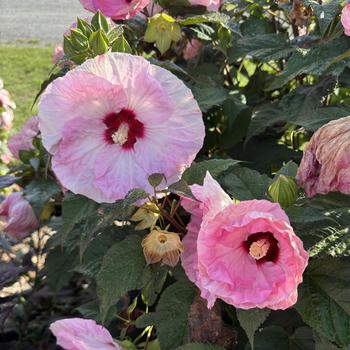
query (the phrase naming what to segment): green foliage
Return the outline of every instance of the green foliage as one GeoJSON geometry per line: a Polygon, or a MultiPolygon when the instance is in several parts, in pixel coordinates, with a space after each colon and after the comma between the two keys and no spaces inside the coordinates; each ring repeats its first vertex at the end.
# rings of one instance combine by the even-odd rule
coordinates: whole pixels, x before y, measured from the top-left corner
{"type": "Polygon", "coordinates": [[[139,237],[135,235],[130,235],[124,240],[113,245],[107,252],[104,257],[101,269],[97,276],[97,292],[101,305],[102,320],[104,320],[110,307],[117,302],[118,299],[130,290],[141,289],[148,281],[150,274],[149,269],[147,268],[141,247],[141,241],[139,237]]]}
{"type": "Polygon", "coordinates": [[[203,161],[198,163],[194,163],[190,168],[186,169],[186,170],[181,178],[190,185],[195,183],[199,184],[203,184],[203,181],[207,171],[214,177],[218,176],[225,171],[239,162],[231,159],[214,159],[212,160],[203,161]]]}
{"type": "Polygon", "coordinates": [[[252,348],[254,349],[254,340],[255,334],[258,329],[264,322],[269,315],[271,311],[268,309],[255,309],[247,310],[237,309],[236,311],[239,322],[241,326],[245,331],[247,335],[252,348]]]}
{"type": "Polygon", "coordinates": [[[52,180],[46,179],[48,180],[34,180],[26,187],[24,192],[25,198],[29,201],[33,208],[36,214],[39,216],[44,206],[54,195],[58,194],[61,190],[59,186],[52,180]]]}
{"type": "Polygon", "coordinates": [[[305,322],[331,341],[336,343],[340,346],[348,346],[350,343],[350,306],[348,297],[350,292],[349,288],[350,284],[350,262],[348,258],[326,258],[311,261],[308,269],[304,277],[304,282],[301,286],[299,299],[296,307],[305,322]]]}
{"type": "Polygon", "coordinates": [[[188,337],[188,332],[187,319],[190,307],[194,298],[195,292],[194,286],[188,282],[178,281],[166,289],[161,296],[155,313],[148,315],[144,315],[138,322],[138,327],[143,327],[147,325],[155,325],[157,330],[157,335],[163,350],[172,349],[185,343],[188,337]]]}
{"type": "MultiPolygon", "coordinates": [[[[239,201],[264,199],[280,203],[285,209],[294,231],[301,239],[310,259],[301,285],[296,310],[276,311],[255,309],[234,311],[220,299],[207,316],[216,315],[210,325],[225,340],[225,330],[237,335],[237,349],[280,350],[328,350],[350,346],[349,266],[350,248],[350,196],[335,194],[306,198],[295,179],[302,153],[313,132],[326,123],[350,114],[350,38],[344,35],[339,19],[342,2],[304,0],[305,9],[300,14],[291,2],[236,0],[224,2],[220,11],[208,12],[204,6],[193,6],[186,0],[158,0],[165,12],[152,17],[146,9],[143,15],[112,23],[99,11],[90,20],[78,19],[76,28],[70,30],[62,40],[65,57],[47,74],[36,98],[56,79],[65,75],[74,66],[106,52],[130,53],[145,57],[149,62],[173,73],[191,89],[203,115],[206,134],[203,147],[193,163],[176,183],[170,184],[163,174],[149,174],[149,182],[157,196],[151,200],[157,211],[156,228],[177,233],[183,240],[189,219],[181,208],[181,197],[195,198],[190,188],[193,184],[202,185],[207,172],[217,179],[229,196],[239,201]],[[189,60],[184,58],[184,48],[196,38],[201,44],[197,55],[189,60]],[[304,24],[306,35],[298,35],[304,24]],[[161,184],[166,184],[169,188],[160,190],[161,184]]],[[[34,291],[14,298],[13,307],[29,315],[25,307],[33,308],[36,291],[48,286],[55,291],[55,297],[68,292],[74,306],[70,310],[54,305],[45,314],[45,330],[48,320],[79,314],[105,324],[113,324],[114,335],[126,349],[171,350],[222,350],[208,339],[194,339],[188,328],[188,317],[197,289],[188,279],[181,265],[171,268],[161,263],[146,265],[142,243],[149,231],[137,231],[130,219],[137,207],[155,194],[132,188],[125,198],[108,204],[99,204],[83,196],[61,191],[50,165],[50,157],[41,144],[40,135],[35,140],[35,150],[20,151],[21,163],[10,164],[0,178],[0,189],[6,189],[15,183],[23,187],[24,194],[46,226],[40,230],[50,236],[46,246],[34,235],[30,240],[27,257],[12,253],[13,262],[2,266],[2,286],[11,283],[31,269],[36,273],[41,269],[32,262],[41,260],[47,254],[44,269],[33,278],[28,275],[34,291]]],[[[16,80],[6,81],[9,58],[0,61],[1,76],[5,78],[6,87],[16,80]]],[[[24,339],[21,332],[33,320],[29,318],[18,327],[18,339],[24,339]]],[[[2,239],[0,246],[7,254],[11,251],[10,240],[2,239]]],[[[29,90],[26,81],[36,67],[26,66],[24,86],[29,90]]],[[[48,348],[46,343],[27,348],[48,348]]]]}

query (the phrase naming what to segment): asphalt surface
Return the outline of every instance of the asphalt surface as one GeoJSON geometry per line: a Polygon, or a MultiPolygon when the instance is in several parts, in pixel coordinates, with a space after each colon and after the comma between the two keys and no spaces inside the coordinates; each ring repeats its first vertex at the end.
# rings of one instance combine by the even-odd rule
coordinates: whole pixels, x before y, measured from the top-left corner
{"type": "Polygon", "coordinates": [[[88,16],[89,12],[85,11],[78,0],[0,0],[0,43],[29,44],[37,43],[43,45],[62,41],[62,36],[66,29],[75,21],[77,16],[84,17],[88,16]]]}

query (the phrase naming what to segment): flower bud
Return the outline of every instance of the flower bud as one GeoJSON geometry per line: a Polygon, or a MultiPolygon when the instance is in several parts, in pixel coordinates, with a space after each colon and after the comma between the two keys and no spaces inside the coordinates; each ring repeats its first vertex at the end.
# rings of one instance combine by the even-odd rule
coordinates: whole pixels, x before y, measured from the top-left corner
{"type": "Polygon", "coordinates": [[[130,219],[130,221],[136,222],[140,223],[136,225],[135,230],[143,230],[149,228],[153,228],[157,222],[157,221],[159,217],[159,210],[155,203],[148,202],[138,209],[130,219]]]}
{"type": "Polygon", "coordinates": [[[153,264],[161,261],[164,264],[172,267],[176,266],[179,261],[180,253],[183,252],[183,246],[179,236],[177,233],[168,232],[155,229],[142,241],[143,250],[147,264],[153,264]]]}
{"type": "Polygon", "coordinates": [[[268,192],[273,201],[278,203],[284,208],[288,207],[295,203],[298,196],[298,188],[295,180],[292,176],[279,175],[273,182],[269,187],[268,192]]]}
{"type": "Polygon", "coordinates": [[[37,219],[31,206],[28,201],[24,199],[22,193],[16,192],[9,195],[4,201],[0,203],[0,229],[12,237],[16,239],[22,239],[29,235],[33,231],[38,227],[39,223],[37,219]]]}
{"type": "Polygon", "coordinates": [[[157,47],[159,51],[163,54],[170,48],[172,41],[176,42],[181,39],[181,29],[179,25],[174,18],[164,13],[160,13],[148,19],[148,26],[145,35],[144,40],[150,43],[155,42],[157,47]]]}
{"type": "Polygon", "coordinates": [[[329,192],[337,191],[346,194],[350,194],[350,158],[349,154],[350,150],[350,116],[332,121],[325,125],[315,132],[309,143],[305,148],[302,160],[296,176],[298,183],[305,191],[308,196],[313,196],[317,194],[325,194],[329,192]]]}

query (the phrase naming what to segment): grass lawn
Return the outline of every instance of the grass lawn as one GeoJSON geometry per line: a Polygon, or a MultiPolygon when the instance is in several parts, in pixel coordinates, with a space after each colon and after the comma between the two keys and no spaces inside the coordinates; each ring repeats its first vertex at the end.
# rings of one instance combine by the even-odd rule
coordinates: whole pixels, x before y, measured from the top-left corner
{"type": "Polygon", "coordinates": [[[18,130],[25,119],[34,114],[37,110],[31,111],[31,107],[34,99],[40,88],[42,82],[47,78],[52,65],[51,60],[52,48],[35,47],[17,46],[0,46],[0,77],[4,82],[5,88],[9,91],[17,106],[15,113],[14,129],[18,130]]]}

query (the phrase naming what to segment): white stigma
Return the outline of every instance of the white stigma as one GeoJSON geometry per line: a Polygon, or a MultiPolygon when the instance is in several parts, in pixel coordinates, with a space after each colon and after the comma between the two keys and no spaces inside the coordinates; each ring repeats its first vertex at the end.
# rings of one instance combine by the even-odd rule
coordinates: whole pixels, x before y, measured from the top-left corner
{"type": "Polygon", "coordinates": [[[129,127],[128,124],[124,123],[122,123],[119,127],[117,131],[112,135],[112,139],[114,143],[119,145],[121,146],[125,144],[127,142],[128,138],[129,127]]]}
{"type": "Polygon", "coordinates": [[[254,259],[258,260],[266,256],[270,246],[270,243],[265,239],[261,239],[257,241],[252,243],[249,249],[249,253],[254,259]]]}

